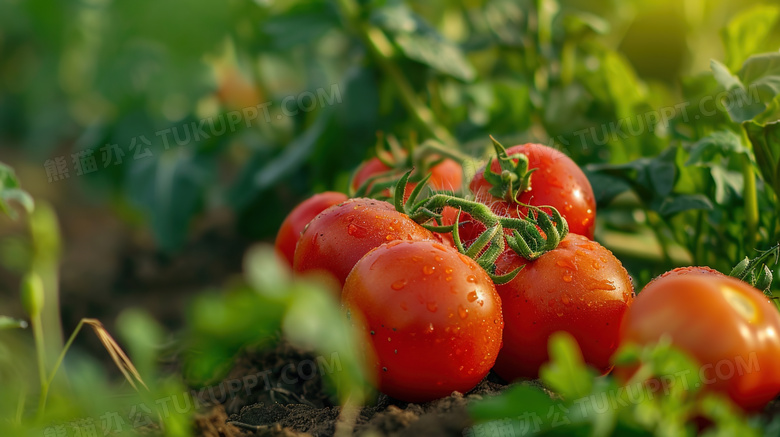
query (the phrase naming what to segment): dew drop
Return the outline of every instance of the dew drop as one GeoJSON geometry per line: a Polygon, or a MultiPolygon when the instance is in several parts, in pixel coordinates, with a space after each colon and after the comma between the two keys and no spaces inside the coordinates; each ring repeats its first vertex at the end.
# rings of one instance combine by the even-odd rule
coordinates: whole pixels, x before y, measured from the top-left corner
{"type": "Polygon", "coordinates": [[[443,258],[441,256],[437,255],[434,258],[434,260],[437,262],[442,262],[443,260],[443,258]]]}
{"type": "Polygon", "coordinates": [[[389,234],[388,235],[387,234],[385,238],[387,241],[391,241],[393,238],[393,236],[389,234]]]}
{"type": "Polygon", "coordinates": [[[468,275],[466,278],[467,282],[474,283],[478,282],[476,276],[472,275],[468,275]]]}
{"type": "Polygon", "coordinates": [[[446,275],[447,273],[448,275],[452,273],[453,272],[453,268],[449,267],[446,267],[444,271],[446,275]]]}
{"type": "Polygon", "coordinates": [[[435,266],[434,266],[427,265],[423,266],[423,273],[426,275],[430,275],[434,273],[435,271],[435,266]]]}
{"type": "Polygon", "coordinates": [[[565,305],[570,305],[571,301],[568,295],[563,295],[561,298],[562,303],[565,305]]]}
{"type": "Polygon", "coordinates": [[[452,276],[446,276],[445,279],[446,282],[450,282],[453,279],[452,276]]]}
{"type": "Polygon", "coordinates": [[[468,309],[463,306],[464,305],[459,305],[458,310],[459,317],[462,319],[466,319],[468,316],[468,309]]]}
{"type": "Polygon", "coordinates": [[[558,317],[562,317],[563,316],[563,312],[559,312],[561,311],[557,312],[556,314],[558,317]]]}
{"type": "Polygon", "coordinates": [[[426,303],[427,310],[431,312],[436,312],[438,308],[437,307],[437,303],[433,301],[426,303]]]}
{"type": "Polygon", "coordinates": [[[401,279],[392,283],[391,286],[392,289],[397,291],[403,289],[407,284],[407,280],[405,279],[401,279]]]}
{"type": "Polygon", "coordinates": [[[565,274],[564,275],[562,278],[563,281],[568,283],[572,281],[572,277],[569,273],[565,274]]]}
{"type": "Polygon", "coordinates": [[[473,302],[477,300],[478,296],[476,291],[471,291],[467,296],[468,303],[469,302],[473,302]]]}

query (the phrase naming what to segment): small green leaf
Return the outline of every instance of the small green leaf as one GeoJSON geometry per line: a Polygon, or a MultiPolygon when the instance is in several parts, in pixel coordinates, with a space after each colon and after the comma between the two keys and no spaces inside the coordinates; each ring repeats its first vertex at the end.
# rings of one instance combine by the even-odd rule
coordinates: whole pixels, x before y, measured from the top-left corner
{"type": "Polygon", "coordinates": [[[13,169],[0,161],[0,212],[3,212],[13,219],[17,219],[17,213],[10,204],[11,201],[15,201],[23,207],[28,214],[33,212],[34,206],[34,202],[31,196],[25,191],[20,188],[19,182],[13,169]]]}
{"type": "Polygon", "coordinates": [[[476,76],[475,70],[458,46],[441,35],[410,8],[404,4],[399,3],[375,10],[372,15],[372,21],[387,33],[407,58],[423,63],[443,73],[468,82],[472,81],[476,76]]]}
{"type": "Polygon", "coordinates": [[[681,194],[668,197],[662,201],[657,210],[662,216],[667,217],[686,211],[693,210],[709,210],[713,209],[713,204],[707,197],[701,194],[681,194]]]}
{"type": "Polygon", "coordinates": [[[12,329],[25,329],[28,325],[26,321],[22,320],[15,319],[7,316],[0,316],[0,331],[12,329]]]}
{"type": "Polygon", "coordinates": [[[753,121],[742,123],[745,130],[752,145],[756,159],[756,163],[764,180],[773,188],[776,194],[780,194],[780,175],[777,174],[777,166],[780,161],[780,122],[768,123],[765,125],[761,125],[753,121]]]}
{"type": "Polygon", "coordinates": [[[549,351],[550,361],[541,367],[539,373],[541,380],[554,391],[560,394],[567,400],[573,400],[587,396],[591,391],[593,378],[595,373],[585,365],[579,346],[572,335],[563,331],[553,333],[549,341],[549,351]]]}
{"type": "Polygon", "coordinates": [[[487,397],[484,399],[471,403],[468,408],[471,416],[476,422],[484,422],[494,420],[500,420],[513,417],[518,417],[526,413],[535,414],[541,417],[546,417],[549,409],[555,403],[550,396],[538,387],[533,386],[520,383],[520,385],[513,386],[498,396],[487,397]]]}

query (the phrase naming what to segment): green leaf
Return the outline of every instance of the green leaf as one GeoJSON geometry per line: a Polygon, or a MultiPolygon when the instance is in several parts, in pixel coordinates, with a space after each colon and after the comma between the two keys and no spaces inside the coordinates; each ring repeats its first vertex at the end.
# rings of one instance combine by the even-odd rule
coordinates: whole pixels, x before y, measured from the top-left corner
{"type": "Polygon", "coordinates": [[[420,62],[450,76],[469,82],[475,79],[476,71],[458,46],[441,35],[410,8],[402,2],[373,11],[371,20],[386,32],[407,58],[420,62]]]}
{"type": "Polygon", "coordinates": [[[548,411],[555,403],[550,396],[538,387],[524,384],[520,384],[511,387],[500,395],[486,398],[469,404],[468,408],[470,416],[477,422],[483,422],[518,417],[524,414],[536,414],[541,417],[546,417],[548,411]]]}
{"type": "Polygon", "coordinates": [[[286,50],[298,45],[316,42],[325,33],[339,25],[339,17],[332,2],[317,0],[318,1],[297,2],[288,10],[281,14],[274,15],[261,25],[261,31],[271,39],[271,46],[278,50],[286,50]]]}
{"type": "Polygon", "coordinates": [[[713,203],[705,196],[701,194],[680,194],[668,197],[662,201],[656,209],[658,213],[665,217],[669,217],[678,213],[691,210],[713,210],[713,203]]]}
{"type": "Polygon", "coordinates": [[[22,320],[15,319],[7,316],[0,316],[0,331],[12,329],[25,329],[28,325],[26,321],[22,320]]]}
{"type": "Polygon", "coordinates": [[[780,158],[780,122],[769,123],[765,125],[761,125],[753,121],[742,123],[745,130],[752,145],[756,159],[756,163],[764,180],[768,184],[772,187],[776,194],[780,194],[780,179],[777,168],[780,158]]]}
{"type": "Polygon", "coordinates": [[[722,102],[734,122],[741,123],[755,118],[763,113],[772,105],[774,100],[780,93],[780,53],[769,53],[751,56],[747,59],[735,77],[726,66],[716,61],[711,61],[711,67],[715,78],[729,94],[725,96],[717,96],[722,102]]]}
{"type": "Polygon", "coordinates": [[[541,367],[539,373],[541,381],[569,401],[587,396],[591,391],[593,378],[596,372],[585,365],[579,346],[572,335],[563,331],[553,333],[549,341],[549,351],[550,361],[541,367]]]}
{"type": "Polygon", "coordinates": [[[26,210],[28,214],[33,212],[34,206],[34,202],[31,196],[26,192],[20,188],[19,182],[13,169],[0,161],[0,212],[3,212],[13,219],[16,219],[18,214],[10,204],[10,202],[14,201],[21,205],[26,210]]]}
{"type": "Polygon", "coordinates": [[[725,62],[729,69],[736,70],[752,54],[770,50],[768,42],[772,29],[780,15],[780,8],[774,5],[757,5],[740,13],[729,22],[726,28],[721,31],[721,37],[723,41],[725,52],[725,62]]]}
{"type": "Polygon", "coordinates": [[[125,187],[131,200],[148,215],[156,241],[162,250],[169,252],[179,249],[185,240],[191,219],[200,210],[205,193],[212,180],[216,163],[212,157],[190,147],[178,147],[161,154],[158,158],[135,161],[127,175],[125,187]]]}
{"type": "Polygon", "coordinates": [[[690,155],[686,165],[697,165],[704,164],[709,162],[718,155],[726,157],[732,154],[745,154],[749,152],[742,143],[741,137],[732,131],[728,130],[720,130],[710,134],[696,142],[691,146],[690,155]]]}

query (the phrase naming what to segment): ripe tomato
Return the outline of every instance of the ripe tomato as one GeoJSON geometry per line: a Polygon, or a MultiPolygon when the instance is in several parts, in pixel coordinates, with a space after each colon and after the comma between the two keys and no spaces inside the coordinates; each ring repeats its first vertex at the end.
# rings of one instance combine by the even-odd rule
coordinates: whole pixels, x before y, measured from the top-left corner
{"type": "Polygon", "coordinates": [[[780,315],[777,310],[760,291],[737,279],[721,275],[691,273],[684,275],[672,275],[650,282],[639,295],[624,319],[621,329],[621,341],[645,345],[656,343],[663,336],[668,336],[673,345],[697,359],[702,366],[699,373],[705,389],[726,394],[738,405],[749,411],[758,410],[780,393],[780,324],[780,315]]]}
{"type": "Polygon", "coordinates": [[[309,222],[321,212],[333,205],[346,201],[348,198],[345,194],[337,192],[322,192],[314,195],[301,203],[292,210],[285,219],[279,229],[275,242],[275,247],[278,253],[288,261],[291,267],[293,264],[294,253],[296,245],[300,237],[301,233],[309,222]]]}
{"type": "Polygon", "coordinates": [[[540,366],[548,360],[548,339],[555,331],[565,331],[573,335],[581,348],[585,361],[603,372],[610,370],[610,358],[617,346],[620,323],[633,298],[633,289],[630,277],[620,262],[608,249],[580,235],[568,234],[555,249],[530,262],[511,251],[505,252],[496,263],[498,273],[508,272],[520,266],[526,265],[513,280],[496,288],[502,299],[505,319],[504,344],[493,370],[508,382],[521,377],[536,378],[540,366]]]}
{"type": "Polygon", "coordinates": [[[449,395],[454,391],[467,392],[482,380],[492,367],[501,345],[503,323],[500,298],[489,276],[475,261],[440,243],[397,241],[376,248],[359,261],[348,277],[343,291],[342,300],[352,317],[359,317],[369,332],[379,389],[391,397],[410,402],[427,401],[449,395]]]}
{"type": "Polygon", "coordinates": [[[312,220],[303,232],[295,250],[293,269],[297,272],[321,270],[332,274],[342,285],[353,266],[370,250],[384,243],[395,240],[437,240],[433,233],[420,226],[405,215],[396,211],[390,203],[371,199],[357,198],[335,205],[325,210],[312,220]]]}
{"type": "Polygon", "coordinates": [[[664,273],[657,277],[652,280],[651,283],[660,279],[669,277],[684,276],[691,274],[701,274],[723,276],[727,276],[716,270],[706,266],[686,266],[684,267],[679,267],[664,273]]]}
{"type": "MultiPolygon", "coordinates": [[[[445,190],[456,191],[461,189],[463,174],[461,166],[456,162],[450,159],[444,159],[442,162],[430,168],[431,177],[428,184],[433,190],[445,190]]],[[[371,177],[392,170],[378,159],[374,157],[367,161],[359,167],[352,182],[352,189],[356,190],[371,177]]],[[[406,185],[407,194],[414,189],[417,183],[411,182],[406,185]]]]}
{"type": "MultiPolygon", "coordinates": [[[[531,176],[530,189],[518,194],[516,201],[535,206],[554,206],[568,222],[570,232],[582,235],[592,239],[594,235],[596,203],[592,188],[586,176],[573,160],[558,150],[539,144],[517,145],[507,149],[508,154],[522,154],[527,156],[529,161],[529,169],[537,169],[531,176]]],[[[524,217],[527,213],[526,209],[496,197],[488,192],[493,187],[484,179],[484,168],[479,170],[469,185],[477,200],[491,207],[496,214],[514,217],[524,217]]],[[[491,159],[491,169],[496,172],[501,171],[498,160],[491,159]]]]}

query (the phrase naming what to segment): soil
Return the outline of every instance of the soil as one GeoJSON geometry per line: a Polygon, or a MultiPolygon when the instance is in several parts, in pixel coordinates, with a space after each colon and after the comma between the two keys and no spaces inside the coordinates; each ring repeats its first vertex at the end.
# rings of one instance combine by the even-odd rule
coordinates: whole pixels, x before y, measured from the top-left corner
{"type": "Polygon", "coordinates": [[[294,348],[282,341],[274,348],[264,352],[248,351],[236,359],[236,365],[223,382],[239,379],[246,375],[261,374],[267,375],[267,379],[252,390],[242,390],[198,418],[198,434],[207,437],[249,435],[280,437],[287,436],[305,436],[322,437],[335,435],[337,426],[346,426],[346,435],[379,437],[384,436],[462,436],[464,429],[470,425],[466,408],[470,401],[502,392],[507,385],[492,373],[468,394],[455,393],[445,398],[422,404],[402,402],[380,394],[373,405],[346,412],[354,415],[354,424],[350,433],[347,417],[325,389],[320,375],[297,374],[297,365],[306,360],[313,360],[314,356],[294,348]],[[286,375],[282,378],[282,372],[286,367],[286,375]]]}

